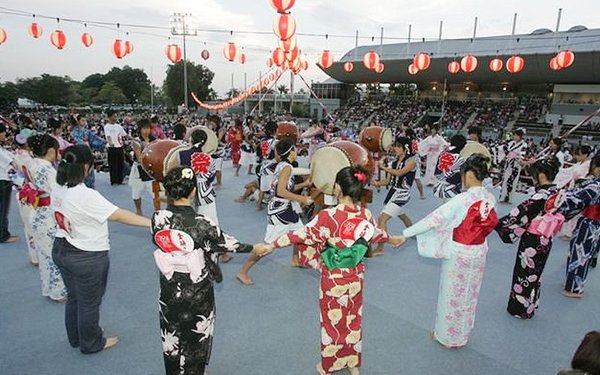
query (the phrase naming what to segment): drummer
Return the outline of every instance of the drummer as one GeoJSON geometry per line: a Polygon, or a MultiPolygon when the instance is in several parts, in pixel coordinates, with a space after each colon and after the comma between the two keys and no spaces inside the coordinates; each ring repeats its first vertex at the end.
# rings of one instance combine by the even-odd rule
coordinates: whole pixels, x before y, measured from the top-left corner
{"type": "MultiPolygon", "coordinates": [[[[311,119],[309,123],[310,123],[311,127],[301,135],[301,138],[309,141],[308,156],[310,161],[313,154],[322,144],[326,142],[325,130],[318,121],[317,119],[311,119]]],[[[325,119],[325,125],[327,125],[327,121],[325,119]]]]}
{"type": "Polygon", "coordinates": [[[129,184],[131,188],[132,196],[136,211],[136,214],[142,216],[142,201],[141,196],[144,191],[145,190],[152,194],[152,177],[141,167],[142,153],[146,146],[156,139],[152,134],[152,125],[150,119],[144,118],[137,121],[137,131],[138,135],[135,139],[141,147],[134,146],[134,161],[129,178],[129,184]]]}

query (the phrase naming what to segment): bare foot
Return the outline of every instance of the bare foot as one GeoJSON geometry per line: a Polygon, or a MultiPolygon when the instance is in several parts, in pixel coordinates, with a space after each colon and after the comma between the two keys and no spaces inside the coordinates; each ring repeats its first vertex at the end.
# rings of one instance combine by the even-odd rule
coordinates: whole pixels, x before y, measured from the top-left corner
{"type": "Polygon", "coordinates": [[[13,243],[17,241],[18,241],[19,237],[15,235],[11,235],[6,241],[3,242],[6,243],[13,243]]]}
{"type": "Polygon", "coordinates": [[[426,198],[426,197],[422,195],[421,197],[420,195],[420,198],[421,200],[425,200],[426,198]]]}
{"type": "Polygon", "coordinates": [[[232,255],[228,253],[224,253],[221,257],[220,259],[222,263],[227,263],[233,259],[233,257],[232,255]]]}
{"type": "Polygon", "coordinates": [[[39,265],[39,263],[37,262],[33,262],[32,260],[31,264],[35,267],[38,267],[39,265]]]}
{"type": "Polygon", "coordinates": [[[318,362],[315,367],[319,375],[327,375],[327,374],[324,370],[321,364],[321,362],[318,362]]]}
{"type": "Polygon", "coordinates": [[[561,239],[565,241],[570,241],[571,239],[571,237],[566,235],[564,235],[560,236],[561,239]]]}
{"type": "Polygon", "coordinates": [[[263,210],[263,206],[257,206],[257,211],[259,211],[263,210]]]}
{"type": "Polygon", "coordinates": [[[298,257],[293,257],[290,263],[291,267],[302,268],[306,268],[305,266],[301,264],[298,257]]]}
{"type": "Polygon", "coordinates": [[[57,299],[50,298],[51,301],[58,303],[63,303],[67,301],[67,297],[65,296],[66,297],[61,297],[57,299]]]}
{"type": "Polygon", "coordinates": [[[243,284],[247,286],[253,285],[254,283],[252,279],[246,274],[241,272],[239,272],[236,276],[237,280],[239,281],[243,284]]]}
{"type": "Polygon", "coordinates": [[[561,294],[566,297],[573,298],[581,299],[584,297],[583,293],[576,293],[565,291],[561,291],[561,294]]]}
{"type": "Polygon", "coordinates": [[[384,249],[382,248],[378,248],[374,250],[369,250],[367,253],[367,257],[373,257],[380,256],[384,255],[384,249]]]}
{"type": "Polygon", "coordinates": [[[353,367],[348,369],[351,375],[360,375],[360,369],[357,367],[353,367]]]}
{"type": "Polygon", "coordinates": [[[241,203],[245,203],[245,199],[243,197],[239,197],[235,199],[234,202],[241,203]]]}
{"type": "Polygon", "coordinates": [[[112,337],[110,337],[106,338],[106,341],[103,350],[109,349],[115,346],[116,346],[119,341],[119,338],[116,336],[112,337]]]}

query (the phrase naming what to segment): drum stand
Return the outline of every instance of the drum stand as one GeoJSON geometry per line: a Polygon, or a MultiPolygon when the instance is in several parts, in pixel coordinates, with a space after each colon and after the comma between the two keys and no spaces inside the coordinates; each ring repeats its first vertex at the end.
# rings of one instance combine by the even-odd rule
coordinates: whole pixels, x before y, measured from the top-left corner
{"type": "Polygon", "coordinates": [[[152,183],[152,188],[154,197],[153,200],[155,212],[156,211],[160,210],[161,205],[160,194],[160,182],[153,180],[152,183]]]}

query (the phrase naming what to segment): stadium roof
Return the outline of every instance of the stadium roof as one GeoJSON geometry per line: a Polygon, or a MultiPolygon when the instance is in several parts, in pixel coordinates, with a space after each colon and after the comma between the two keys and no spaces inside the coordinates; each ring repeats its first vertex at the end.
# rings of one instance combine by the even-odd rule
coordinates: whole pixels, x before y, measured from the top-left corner
{"type": "Polygon", "coordinates": [[[471,82],[478,84],[500,83],[513,84],[568,83],[600,84],[600,29],[589,30],[582,26],[576,26],[567,31],[555,33],[547,29],[541,29],[528,34],[445,40],[426,41],[392,44],[360,46],[349,51],[329,69],[324,70],[330,77],[345,83],[416,83],[422,85],[438,82],[458,83],[471,82]],[[502,58],[506,64],[507,57],[517,54],[525,59],[525,68],[519,74],[510,74],[505,68],[499,73],[492,72],[489,68],[489,61],[497,56],[502,58]],[[447,66],[453,60],[460,62],[461,58],[469,52],[478,58],[478,68],[473,72],[468,74],[461,71],[454,75],[448,73],[447,66]],[[549,61],[558,51],[568,49],[576,53],[573,65],[566,69],[554,71],[549,68],[549,61]],[[427,52],[431,57],[430,68],[413,76],[407,70],[415,54],[420,52],[427,52]],[[383,73],[378,74],[365,68],[362,62],[363,56],[371,50],[379,53],[385,66],[383,73]],[[349,74],[343,70],[343,64],[350,61],[354,63],[354,69],[349,74]]]}

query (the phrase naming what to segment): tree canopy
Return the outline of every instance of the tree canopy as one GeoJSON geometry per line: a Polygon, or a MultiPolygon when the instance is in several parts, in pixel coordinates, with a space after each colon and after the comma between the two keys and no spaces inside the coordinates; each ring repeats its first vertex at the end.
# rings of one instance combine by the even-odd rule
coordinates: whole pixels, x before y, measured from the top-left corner
{"type": "MultiPolygon", "coordinates": [[[[199,99],[204,101],[216,99],[216,92],[210,86],[214,77],[214,73],[204,66],[187,61],[188,89],[189,92],[194,92],[199,99]]],[[[170,101],[172,105],[178,105],[184,102],[183,71],[183,61],[176,64],[167,66],[167,75],[163,85],[163,90],[170,101]]],[[[194,103],[190,94],[188,98],[189,103],[194,103]]]]}

